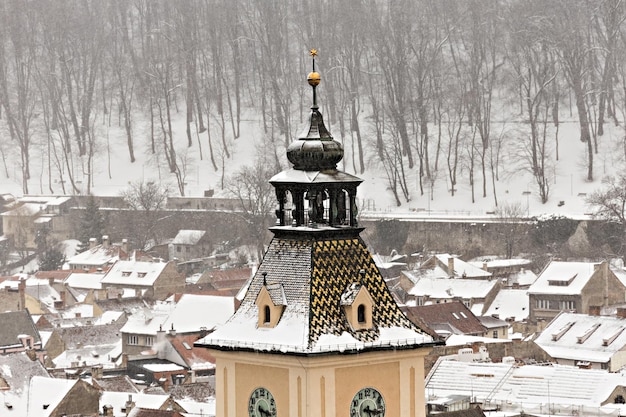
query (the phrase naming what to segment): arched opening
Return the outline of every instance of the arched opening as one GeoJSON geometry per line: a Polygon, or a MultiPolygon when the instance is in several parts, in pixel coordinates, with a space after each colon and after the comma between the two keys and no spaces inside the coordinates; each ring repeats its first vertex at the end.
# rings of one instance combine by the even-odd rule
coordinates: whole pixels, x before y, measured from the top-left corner
{"type": "Polygon", "coordinates": [[[267,306],[264,306],[264,310],[263,323],[265,324],[269,324],[271,320],[271,311],[269,305],[265,305],[267,306]]]}
{"type": "Polygon", "coordinates": [[[362,324],[366,322],[366,308],[364,304],[359,304],[357,310],[357,319],[358,323],[362,324]]]}

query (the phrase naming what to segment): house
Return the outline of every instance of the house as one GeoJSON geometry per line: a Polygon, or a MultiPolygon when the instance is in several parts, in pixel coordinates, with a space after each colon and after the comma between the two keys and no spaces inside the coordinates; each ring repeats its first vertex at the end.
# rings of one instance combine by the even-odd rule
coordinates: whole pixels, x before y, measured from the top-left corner
{"type": "Polygon", "coordinates": [[[0,355],[0,390],[2,393],[2,402],[0,402],[0,416],[26,416],[27,414],[29,383],[32,377],[50,377],[43,364],[38,360],[34,359],[25,352],[20,352],[0,355]]]}
{"type": "Polygon", "coordinates": [[[625,301],[626,287],[611,269],[607,260],[600,263],[588,262],[573,262],[551,261],[539,275],[537,279],[528,289],[529,301],[529,321],[533,323],[544,322],[549,322],[562,311],[581,313],[588,313],[593,307],[617,305],[625,301]]]}
{"type": "Polygon", "coordinates": [[[179,261],[188,261],[194,259],[202,258],[210,255],[212,250],[212,242],[210,241],[208,233],[204,230],[179,230],[174,239],[168,244],[169,260],[177,259],[179,261]]]}
{"type": "Polygon", "coordinates": [[[32,351],[42,362],[45,352],[42,346],[42,341],[39,333],[28,310],[0,313],[0,354],[4,354],[17,352],[32,351]]]}
{"type": "Polygon", "coordinates": [[[489,280],[493,278],[492,273],[480,267],[475,266],[452,255],[446,253],[433,255],[420,265],[413,271],[413,275],[417,278],[425,277],[436,278],[456,278],[484,280],[489,280]]]}
{"type": "Polygon", "coordinates": [[[112,324],[91,325],[54,328],[45,345],[49,358],[56,369],[71,370],[68,374],[75,374],[97,365],[107,368],[116,368],[116,362],[121,353],[121,335],[120,330],[124,323],[116,322],[112,324]]]}
{"type": "Polygon", "coordinates": [[[136,409],[161,410],[173,410],[179,412],[186,412],[181,406],[168,395],[159,394],[129,393],[123,392],[103,391],[100,400],[100,408],[103,412],[102,416],[109,417],[128,417],[136,409]]]}
{"type": "Polygon", "coordinates": [[[514,332],[519,332],[524,333],[526,330],[526,325],[529,315],[529,298],[526,290],[520,289],[503,288],[498,293],[485,312],[483,316],[487,316],[502,320],[508,323],[512,328],[514,332]]]}
{"type": "Polygon", "coordinates": [[[110,240],[108,235],[103,235],[101,244],[97,244],[96,238],[91,238],[89,242],[89,248],[86,250],[68,259],[67,262],[69,269],[75,270],[94,271],[105,271],[114,263],[119,260],[124,260],[128,259],[130,254],[127,240],[123,239],[120,245],[111,244],[110,240]]]}
{"type": "Polygon", "coordinates": [[[528,259],[518,258],[506,259],[502,259],[495,257],[480,257],[467,262],[471,265],[491,273],[493,277],[501,278],[505,278],[514,273],[524,270],[530,269],[532,266],[532,261],[528,259]]]}
{"type": "Polygon", "coordinates": [[[208,333],[227,321],[235,311],[236,301],[234,297],[228,296],[203,295],[191,294],[180,294],[173,309],[163,324],[163,329],[175,329],[177,334],[197,334],[201,332],[208,333]]]}
{"type": "Polygon", "coordinates": [[[486,315],[476,317],[480,322],[486,329],[486,335],[487,335],[495,339],[508,339],[509,335],[509,324],[505,321],[498,318],[486,315]]]}
{"type": "Polygon", "coordinates": [[[414,284],[412,288],[408,291],[406,305],[423,305],[445,303],[456,301],[460,301],[464,304],[476,315],[482,315],[487,306],[489,306],[495,298],[500,288],[498,280],[474,279],[468,279],[451,278],[451,279],[428,277],[416,277],[413,271],[403,271],[402,274],[405,274],[414,284]]]}
{"type": "Polygon", "coordinates": [[[178,411],[169,409],[163,410],[157,410],[141,408],[138,407],[133,409],[128,415],[128,417],[183,417],[185,416],[178,411]]]}
{"type": "Polygon", "coordinates": [[[149,385],[158,385],[166,392],[173,386],[183,384],[187,378],[188,374],[188,368],[168,360],[149,356],[145,358],[137,358],[128,361],[127,372],[131,379],[137,383],[149,385]]]}
{"type": "Polygon", "coordinates": [[[120,330],[122,341],[122,352],[129,357],[136,356],[140,356],[143,352],[151,350],[156,341],[157,332],[162,329],[165,321],[173,308],[173,302],[158,301],[154,304],[133,310],[127,321],[120,330]]]}
{"type": "Polygon", "coordinates": [[[0,214],[2,218],[2,228],[4,235],[10,239],[13,247],[20,249],[36,249],[35,237],[40,229],[47,228],[50,237],[57,241],[62,241],[71,238],[73,231],[73,226],[68,215],[73,201],[72,196],[24,196],[8,210],[0,214]]]}
{"type": "Polygon", "coordinates": [[[60,417],[74,415],[80,415],[93,416],[98,415],[100,391],[96,387],[81,379],[63,379],[35,376],[31,379],[28,394],[28,412],[25,417],[60,417]]]}
{"type": "Polygon", "coordinates": [[[604,369],[614,372],[618,371],[626,365],[626,317],[626,309],[619,309],[616,317],[564,312],[559,313],[535,339],[535,343],[540,347],[559,364],[596,369],[604,369]]]}
{"type": "Polygon", "coordinates": [[[626,377],[620,373],[610,373],[606,370],[586,369],[562,365],[530,365],[518,366],[511,360],[505,360],[501,363],[488,363],[466,362],[451,360],[438,360],[426,377],[425,390],[427,401],[452,395],[470,396],[472,403],[481,404],[482,410],[498,410],[505,414],[545,415],[560,416],[587,415],[588,410],[594,410],[594,413],[618,416],[623,411],[624,391],[626,384],[626,377]]]}
{"type": "Polygon", "coordinates": [[[421,306],[406,306],[402,308],[405,313],[410,320],[419,325],[423,324],[434,331],[440,337],[445,339],[452,334],[460,334],[478,336],[485,336],[487,333],[487,329],[471,311],[462,303],[457,301],[447,303],[433,304],[421,306]]]}
{"type": "Polygon", "coordinates": [[[160,299],[164,299],[170,294],[183,292],[185,284],[185,279],[184,274],[179,273],[175,261],[165,262],[157,261],[117,260],[105,274],[101,281],[102,286],[105,288],[130,289],[135,291],[136,295],[140,295],[145,298],[160,299]]]}
{"type": "Polygon", "coordinates": [[[251,277],[255,269],[247,267],[247,268],[212,269],[204,272],[197,281],[195,287],[199,288],[198,291],[216,291],[225,295],[236,295],[251,277]]]}
{"type": "Polygon", "coordinates": [[[19,311],[27,308],[31,311],[35,311],[39,310],[39,302],[34,298],[26,294],[26,281],[24,277],[15,276],[11,277],[4,277],[0,282],[0,311],[19,311]]]}

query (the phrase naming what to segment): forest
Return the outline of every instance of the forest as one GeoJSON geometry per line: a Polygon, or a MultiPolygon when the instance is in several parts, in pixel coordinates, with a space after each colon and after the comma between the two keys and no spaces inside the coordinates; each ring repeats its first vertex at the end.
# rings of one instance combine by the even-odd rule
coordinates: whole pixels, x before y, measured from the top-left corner
{"type": "MultiPolygon", "coordinates": [[[[437,182],[446,181],[448,192],[454,195],[460,182],[471,184],[471,199],[490,196],[498,207],[495,184],[508,166],[531,175],[533,188],[543,203],[549,202],[554,164],[566,143],[559,135],[564,119],[577,124],[586,155],[580,169],[589,182],[598,176],[595,160],[607,124],[623,129],[626,106],[626,6],[622,0],[329,0],[311,1],[199,0],[173,1],[157,0],[7,0],[0,2],[0,176],[19,175],[24,195],[30,192],[34,157],[43,168],[50,193],[89,194],[98,158],[108,158],[109,138],[99,133],[98,125],[119,125],[125,136],[125,157],[130,165],[144,149],[175,178],[176,194],[185,197],[190,148],[224,176],[243,122],[251,117],[262,122],[261,157],[272,173],[286,168],[285,147],[293,141],[311,103],[310,91],[304,80],[311,67],[310,48],[317,48],[316,67],[323,76],[319,91],[325,121],[347,152],[341,168],[361,175],[369,165],[379,167],[397,205],[412,198],[411,193],[425,194],[437,182]],[[417,178],[417,188],[408,187],[408,177],[417,178]],[[20,167],[15,175],[10,166],[15,163],[20,167]],[[86,187],[77,180],[87,175],[86,187]],[[139,123],[148,133],[139,135],[139,123]],[[183,130],[174,127],[182,119],[183,130]]],[[[626,138],[616,158],[626,162],[626,138]]]]}

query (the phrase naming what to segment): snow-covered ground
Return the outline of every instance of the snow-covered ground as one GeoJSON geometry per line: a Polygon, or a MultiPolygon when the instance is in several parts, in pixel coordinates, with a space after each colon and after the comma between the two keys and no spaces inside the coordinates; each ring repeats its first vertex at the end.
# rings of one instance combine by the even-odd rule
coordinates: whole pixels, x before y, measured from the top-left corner
{"type": "MultiPolygon", "coordinates": [[[[594,182],[586,181],[586,144],[580,142],[578,124],[571,120],[560,125],[559,138],[559,160],[553,159],[554,167],[551,171],[550,200],[545,204],[541,204],[533,177],[509,161],[499,171],[499,180],[495,185],[498,204],[516,204],[525,209],[528,215],[557,214],[578,217],[594,211],[585,202],[586,196],[601,185],[602,178],[625,167],[621,142],[624,135],[622,127],[607,123],[605,135],[599,139],[599,152],[594,155],[594,182]]],[[[425,188],[425,196],[419,193],[417,167],[413,168],[407,177],[411,200],[397,207],[385,179],[382,169],[369,162],[365,174],[352,172],[351,142],[338,136],[339,131],[326,120],[326,124],[337,141],[344,142],[345,155],[338,168],[360,177],[365,181],[359,188],[360,212],[380,215],[425,216],[436,217],[487,216],[497,208],[490,177],[487,182],[488,196],[482,197],[482,178],[478,168],[476,174],[475,203],[471,197],[471,190],[465,174],[461,177],[454,197],[450,196],[445,170],[445,157],[440,157],[438,178],[432,190],[425,188]]],[[[148,151],[148,129],[145,123],[135,123],[136,163],[130,163],[124,133],[118,126],[109,127],[96,123],[96,135],[100,143],[92,181],[92,193],[98,195],[116,195],[132,181],[151,180],[170,184],[173,190],[177,190],[175,180],[163,163],[159,165],[148,151]]],[[[189,162],[185,179],[187,196],[202,196],[206,190],[214,190],[216,197],[226,195],[220,188],[221,172],[215,170],[208,157],[208,142],[206,134],[194,135],[196,143],[188,149],[181,114],[175,127],[175,140],[179,142],[177,150],[179,154],[186,152],[189,162]],[[199,158],[198,141],[202,144],[203,157],[199,158]]],[[[231,157],[225,164],[226,176],[233,175],[242,165],[252,165],[263,134],[260,122],[249,118],[241,123],[241,136],[230,143],[231,157]]],[[[35,135],[40,141],[39,147],[34,146],[31,153],[31,179],[29,183],[29,194],[50,194],[46,167],[44,163],[47,147],[43,135],[35,130],[35,135]]],[[[0,173],[0,193],[11,193],[19,197],[22,193],[17,145],[7,161],[10,178],[4,176],[4,166],[0,173]]],[[[76,175],[83,193],[86,191],[87,175],[76,175]]],[[[63,193],[57,179],[51,185],[55,194],[63,193]]],[[[524,135],[511,128],[509,139],[515,141],[517,135],[524,135]]],[[[365,149],[371,157],[373,149],[365,149]]],[[[214,142],[217,134],[213,132],[214,142]]]]}

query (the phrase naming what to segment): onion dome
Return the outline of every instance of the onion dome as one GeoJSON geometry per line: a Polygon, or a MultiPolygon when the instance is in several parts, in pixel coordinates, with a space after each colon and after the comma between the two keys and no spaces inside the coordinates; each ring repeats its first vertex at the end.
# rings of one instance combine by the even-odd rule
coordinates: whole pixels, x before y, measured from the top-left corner
{"type": "Polygon", "coordinates": [[[293,164],[293,168],[297,170],[312,171],[318,171],[332,169],[336,169],[336,165],[343,157],[343,148],[341,144],[334,140],[324,124],[322,115],[319,111],[316,100],[316,88],[319,84],[321,80],[320,74],[315,71],[315,57],[318,52],[314,49],[309,52],[313,58],[313,71],[308,74],[307,80],[313,91],[313,104],[308,122],[299,136],[287,149],[287,158],[293,164]]]}

